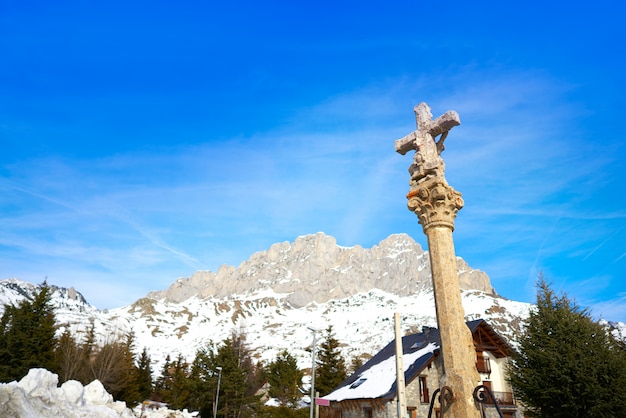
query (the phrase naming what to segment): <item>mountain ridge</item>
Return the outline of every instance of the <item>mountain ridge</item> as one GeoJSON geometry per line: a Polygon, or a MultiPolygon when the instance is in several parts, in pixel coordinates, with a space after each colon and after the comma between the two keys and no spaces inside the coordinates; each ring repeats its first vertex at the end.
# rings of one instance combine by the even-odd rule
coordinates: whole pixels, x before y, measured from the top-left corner
{"type": "MultiPolygon", "coordinates": [[[[151,292],[127,306],[101,311],[91,305],[74,289],[55,288],[53,294],[59,334],[68,329],[80,342],[93,325],[97,343],[109,342],[130,332],[134,333],[137,355],[145,348],[153,360],[153,369],[157,375],[166,356],[173,358],[180,354],[191,362],[197,350],[230,338],[233,333],[243,333],[255,359],[265,362],[273,361],[279,352],[286,349],[295,356],[301,369],[310,366],[311,326],[321,331],[332,325],[345,360],[372,355],[394,338],[393,316],[397,312],[401,313],[403,333],[416,332],[425,326],[437,327],[428,253],[407,234],[392,235],[371,248],[338,246],[335,239],[322,233],[298,237],[294,241],[274,244],[268,250],[255,253],[237,267],[223,265],[216,273],[199,271],[189,277],[176,280],[168,289],[151,292]]],[[[533,305],[506,299],[497,295],[486,273],[472,269],[462,258],[457,257],[466,320],[484,319],[511,344],[533,305]]],[[[0,303],[15,303],[38,286],[13,279],[0,281],[0,303]]]]}
{"type": "MultiPolygon", "coordinates": [[[[85,337],[92,326],[98,343],[104,343],[130,332],[134,333],[138,354],[145,346],[155,362],[155,372],[168,354],[173,358],[180,354],[191,361],[197,349],[230,337],[233,332],[245,333],[251,350],[259,361],[271,361],[283,348],[292,352],[304,369],[310,361],[309,348],[312,336],[307,326],[311,325],[322,331],[332,324],[346,359],[372,354],[393,338],[393,326],[390,321],[396,311],[401,312],[406,332],[419,330],[423,326],[437,326],[428,255],[419,244],[406,234],[391,235],[370,248],[338,246],[334,237],[317,233],[298,237],[292,242],[276,243],[266,250],[257,252],[238,266],[223,266],[216,272],[199,271],[187,278],[177,279],[167,290],[153,291],[127,306],[101,311],[87,303],[78,292],[55,287],[53,301],[56,308],[59,334],[68,329],[78,340],[85,337]]],[[[494,327],[509,336],[530,305],[498,297],[486,273],[473,269],[458,256],[457,263],[464,301],[468,318],[491,318],[494,327]]],[[[12,303],[35,289],[36,285],[24,284],[21,297],[15,293],[16,282],[0,281],[0,302],[4,303],[10,289],[12,303]]]]}
{"type": "MultiPolygon", "coordinates": [[[[313,302],[321,303],[350,296],[376,288],[398,295],[413,293],[432,288],[430,277],[430,263],[427,252],[407,234],[393,234],[369,249],[360,246],[346,247],[338,246],[334,237],[319,233],[297,237],[293,243],[287,242],[273,244],[268,250],[257,252],[237,267],[223,265],[216,274],[210,271],[198,271],[188,278],[178,279],[166,290],[150,292],[147,297],[158,299],[164,298],[171,302],[182,302],[192,296],[198,295],[202,298],[213,296],[224,297],[234,294],[242,295],[269,288],[279,293],[286,293],[288,302],[295,307],[301,307],[313,302]]],[[[496,294],[486,273],[470,268],[462,258],[456,257],[461,290],[473,289],[496,294]]]]}

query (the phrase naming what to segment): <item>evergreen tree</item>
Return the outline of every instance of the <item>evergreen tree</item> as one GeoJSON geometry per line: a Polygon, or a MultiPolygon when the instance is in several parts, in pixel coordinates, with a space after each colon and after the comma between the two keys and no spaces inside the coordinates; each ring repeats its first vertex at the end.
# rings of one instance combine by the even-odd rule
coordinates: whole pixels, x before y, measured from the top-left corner
{"type": "Polygon", "coordinates": [[[168,354],[162,367],[161,372],[159,377],[155,383],[155,391],[152,397],[152,399],[160,402],[164,401],[165,395],[170,391],[172,386],[171,384],[172,378],[170,374],[172,367],[171,360],[171,356],[168,354]]]}
{"type": "Polygon", "coordinates": [[[292,408],[296,408],[302,395],[299,390],[304,373],[298,368],[296,358],[291,355],[287,350],[283,350],[277,357],[266,369],[266,377],[270,387],[269,392],[269,396],[277,399],[284,405],[292,408]]]}
{"type": "Polygon", "coordinates": [[[183,409],[189,407],[190,395],[190,391],[188,383],[189,373],[189,365],[182,355],[183,354],[179,354],[176,361],[172,365],[168,374],[171,376],[170,389],[164,396],[164,400],[172,409],[183,409]]]}
{"type": "Polygon", "coordinates": [[[219,372],[217,367],[222,367],[215,364],[215,356],[211,355],[213,347],[211,343],[208,348],[200,348],[197,352],[191,366],[190,375],[188,381],[190,396],[189,406],[191,410],[198,410],[201,416],[213,416],[213,412],[219,372]]]}
{"type": "Polygon", "coordinates": [[[231,335],[232,346],[236,353],[239,359],[239,368],[245,372],[245,378],[246,384],[244,393],[246,397],[253,398],[263,383],[263,366],[254,363],[252,357],[252,353],[247,344],[245,330],[240,329],[239,332],[233,332],[231,335]]]}
{"type": "Polygon", "coordinates": [[[45,368],[53,372],[57,372],[55,350],[57,341],[55,337],[55,320],[54,311],[51,302],[51,288],[44,282],[32,299],[24,298],[17,306],[5,305],[3,314],[0,320],[0,381],[8,381],[17,380],[26,375],[31,368],[45,368]]]}
{"type": "Polygon", "coordinates": [[[626,409],[626,353],[603,326],[593,320],[587,310],[582,309],[564,295],[556,295],[541,275],[538,282],[537,305],[526,320],[524,333],[518,339],[519,347],[509,371],[509,379],[517,398],[524,403],[530,416],[558,418],[595,417],[612,417],[623,416],[626,409]]]}
{"type": "Polygon", "coordinates": [[[316,365],[315,390],[322,396],[325,396],[341,383],[347,376],[347,369],[343,358],[339,349],[339,341],[335,338],[331,325],[326,329],[324,339],[320,345],[320,349],[317,354],[316,365]]]}
{"type": "Polygon", "coordinates": [[[259,396],[253,395],[256,390],[249,383],[249,377],[255,375],[255,372],[250,368],[254,367],[251,358],[250,352],[245,343],[245,336],[233,334],[230,339],[225,339],[214,355],[213,363],[217,366],[222,367],[222,372],[218,406],[218,416],[229,418],[247,417],[253,415],[260,405],[259,396]]]}
{"type": "Polygon", "coordinates": [[[134,343],[135,337],[133,332],[127,334],[124,341],[120,343],[120,348],[123,350],[122,355],[122,364],[119,366],[123,368],[123,383],[120,388],[116,393],[112,393],[115,399],[126,401],[127,404],[132,407],[144,400],[139,393],[138,372],[134,351],[134,343]]]}
{"type": "Polygon", "coordinates": [[[153,393],[153,388],[151,359],[147,352],[145,346],[139,358],[137,366],[136,382],[138,395],[138,400],[141,401],[148,399],[153,393]]]}
{"type": "Polygon", "coordinates": [[[188,381],[190,377],[189,369],[189,365],[180,353],[173,363],[168,355],[162,369],[161,375],[157,381],[155,387],[155,392],[153,399],[167,403],[172,409],[180,409],[189,408],[191,397],[190,386],[188,381]]]}
{"type": "Polygon", "coordinates": [[[95,379],[93,363],[96,355],[101,348],[96,345],[95,326],[93,318],[90,321],[90,326],[85,337],[84,341],[80,342],[76,341],[79,345],[79,355],[76,361],[80,363],[80,369],[78,373],[78,379],[83,385],[87,385],[95,379]]]}

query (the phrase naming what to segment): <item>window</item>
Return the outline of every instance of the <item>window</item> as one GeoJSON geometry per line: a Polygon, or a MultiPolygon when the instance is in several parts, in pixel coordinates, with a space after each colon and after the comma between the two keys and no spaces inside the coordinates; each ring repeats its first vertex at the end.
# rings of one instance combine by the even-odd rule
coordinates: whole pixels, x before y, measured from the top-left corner
{"type": "Polygon", "coordinates": [[[373,412],[372,408],[366,408],[368,407],[364,408],[363,409],[364,417],[367,418],[372,418],[373,416],[373,412]]]}
{"type": "Polygon", "coordinates": [[[361,378],[359,379],[350,385],[350,389],[354,389],[358,387],[368,379],[365,378],[361,378]]]}
{"type": "Polygon", "coordinates": [[[478,372],[483,373],[490,374],[491,372],[490,361],[488,357],[483,357],[482,354],[478,354],[480,355],[477,355],[477,360],[476,365],[478,372]]]}
{"type": "Polygon", "coordinates": [[[430,397],[428,389],[427,381],[427,377],[425,376],[419,376],[419,387],[420,401],[423,403],[430,403],[430,397]]]}

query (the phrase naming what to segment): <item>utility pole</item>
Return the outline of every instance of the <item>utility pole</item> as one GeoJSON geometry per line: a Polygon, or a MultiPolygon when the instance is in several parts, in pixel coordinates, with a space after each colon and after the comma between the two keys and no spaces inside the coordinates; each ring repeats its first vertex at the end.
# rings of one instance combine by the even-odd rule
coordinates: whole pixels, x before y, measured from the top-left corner
{"type": "Polygon", "coordinates": [[[397,398],[398,418],[406,418],[407,409],[404,372],[403,359],[403,353],[401,329],[401,321],[399,312],[394,314],[395,338],[396,366],[397,398]]]}
{"type": "Polygon", "coordinates": [[[316,354],[316,337],[317,329],[310,326],[309,325],[308,329],[312,331],[313,335],[312,352],[312,356],[311,379],[310,402],[310,418],[314,418],[315,398],[315,376],[316,354]]]}

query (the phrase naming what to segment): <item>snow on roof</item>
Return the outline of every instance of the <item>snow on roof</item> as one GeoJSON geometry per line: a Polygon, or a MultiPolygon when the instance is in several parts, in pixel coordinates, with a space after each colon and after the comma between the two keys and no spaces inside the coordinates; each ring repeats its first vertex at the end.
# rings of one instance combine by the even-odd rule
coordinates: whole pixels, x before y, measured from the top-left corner
{"type": "MultiPolygon", "coordinates": [[[[343,385],[333,392],[322,398],[332,401],[340,401],[348,399],[370,399],[379,398],[389,393],[396,381],[396,363],[395,354],[366,369],[351,383],[343,385]]],[[[426,359],[432,357],[434,351],[439,348],[437,344],[432,342],[424,347],[413,352],[403,354],[403,363],[405,375],[408,369],[412,368],[415,363],[420,363],[426,359]]]]}
{"type": "MultiPolygon", "coordinates": [[[[337,402],[345,400],[368,399],[393,399],[396,395],[397,390],[396,385],[395,340],[387,345],[352,375],[345,380],[331,393],[323,397],[324,399],[337,402]]],[[[404,336],[402,338],[403,364],[405,381],[408,385],[434,357],[441,344],[439,331],[437,328],[423,327],[422,332],[404,336]]],[[[509,348],[497,333],[482,319],[465,322],[472,333],[483,332],[485,337],[495,346],[500,347],[500,355],[507,355],[509,348]]]]}

